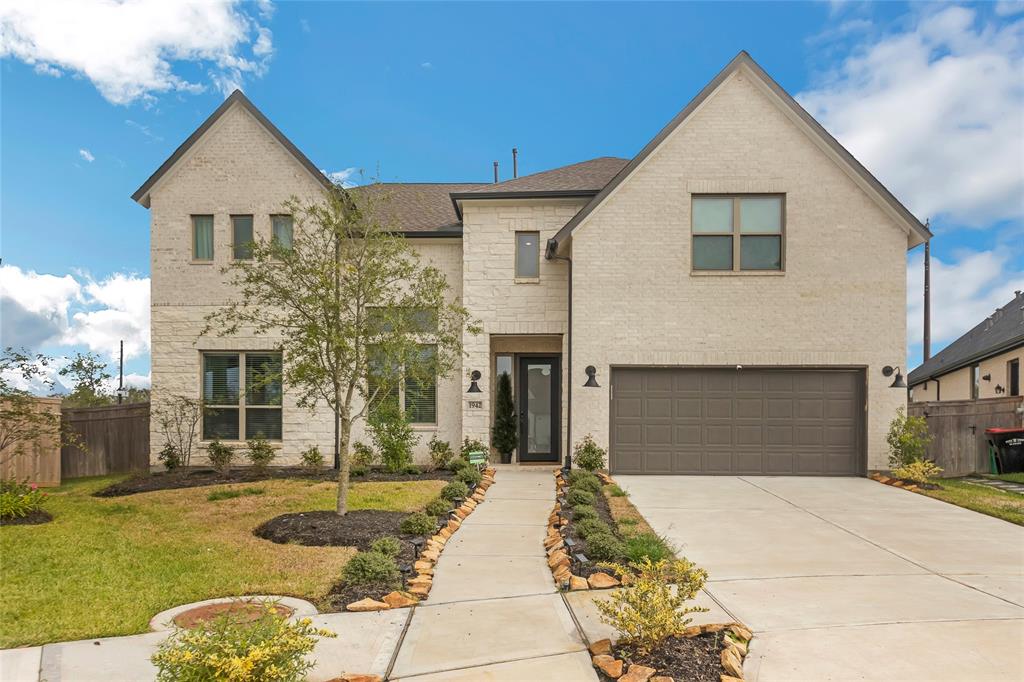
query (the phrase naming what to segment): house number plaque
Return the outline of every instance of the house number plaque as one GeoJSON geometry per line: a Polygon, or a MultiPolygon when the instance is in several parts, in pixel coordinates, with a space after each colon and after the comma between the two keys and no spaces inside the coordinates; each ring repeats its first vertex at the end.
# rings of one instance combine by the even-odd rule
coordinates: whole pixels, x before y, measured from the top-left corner
{"type": "Polygon", "coordinates": [[[479,409],[483,407],[483,402],[481,401],[469,401],[468,404],[470,409],[479,409]]]}

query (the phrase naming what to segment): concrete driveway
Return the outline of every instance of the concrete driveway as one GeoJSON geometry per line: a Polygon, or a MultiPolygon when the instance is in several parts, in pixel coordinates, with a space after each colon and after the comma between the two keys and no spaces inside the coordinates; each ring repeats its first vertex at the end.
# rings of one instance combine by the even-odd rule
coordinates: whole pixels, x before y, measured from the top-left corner
{"type": "Polygon", "coordinates": [[[619,476],[615,478],[657,532],[668,537],[686,556],[710,572],[709,593],[729,613],[755,630],[755,642],[746,663],[747,678],[759,682],[806,680],[939,680],[1024,679],[1024,528],[916,494],[858,478],[619,476]]]}

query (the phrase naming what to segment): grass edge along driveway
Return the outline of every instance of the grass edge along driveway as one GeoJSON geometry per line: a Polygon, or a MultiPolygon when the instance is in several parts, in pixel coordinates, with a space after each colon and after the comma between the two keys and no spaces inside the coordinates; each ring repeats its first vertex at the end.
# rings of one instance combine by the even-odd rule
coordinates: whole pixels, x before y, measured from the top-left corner
{"type": "Polygon", "coordinates": [[[1016,524],[1024,526],[1024,496],[1016,493],[1005,491],[979,484],[970,483],[956,477],[946,479],[935,479],[933,482],[943,487],[936,490],[919,489],[920,494],[1016,524]]]}
{"type": "MultiPolygon", "coordinates": [[[[252,528],[281,513],[335,508],[336,483],[299,480],[276,480],[153,492],[115,498],[94,498],[91,493],[126,477],[116,476],[74,480],[51,490],[47,506],[55,520],[40,526],[6,526],[0,529],[0,583],[4,588],[0,606],[0,648],[146,632],[149,619],[163,609],[197,600],[243,594],[279,594],[319,601],[340,575],[340,570],[355,550],[342,547],[310,547],[274,544],[251,535],[252,528]],[[212,491],[262,487],[262,494],[207,501],[212,491]]],[[[420,510],[441,490],[443,480],[354,483],[349,496],[349,509],[420,510]]]]}

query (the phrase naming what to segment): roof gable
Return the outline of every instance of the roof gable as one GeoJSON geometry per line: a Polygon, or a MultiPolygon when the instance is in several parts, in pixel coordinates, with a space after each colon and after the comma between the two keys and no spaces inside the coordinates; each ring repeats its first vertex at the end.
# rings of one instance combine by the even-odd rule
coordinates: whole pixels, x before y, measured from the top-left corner
{"type": "Polygon", "coordinates": [[[907,229],[909,249],[931,238],[931,232],[861,164],[753,60],[747,52],[742,51],[721,71],[627,164],[550,240],[548,252],[550,256],[571,237],[576,228],[580,226],[666,141],[728,78],[741,69],[753,76],[752,81],[760,85],[790,118],[804,129],[812,140],[835,160],[847,173],[879,206],[907,229]]]}
{"type": "Polygon", "coordinates": [[[333,186],[330,180],[240,91],[236,89],[172,154],[132,195],[132,199],[148,209],[150,204],[149,194],[152,188],[170,171],[222,116],[236,104],[244,108],[293,156],[309,171],[312,176],[326,188],[333,186]]]}

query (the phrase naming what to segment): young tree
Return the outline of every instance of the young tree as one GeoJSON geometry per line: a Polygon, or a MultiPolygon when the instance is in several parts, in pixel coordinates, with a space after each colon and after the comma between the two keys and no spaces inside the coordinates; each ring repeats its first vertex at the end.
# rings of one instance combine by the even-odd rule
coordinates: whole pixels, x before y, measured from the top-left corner
{"type": "Polygon", "coordinates": [[[166,445],[173,449],[181,466],[189,466],[192,452],[195,444],[202,407],[200,401],[183,395],[171,395],[152,408],[152,417],[166,445]]]}
{"type": "Polygon", "coordinates": [[[71,362],[59,370],[59,375],[63,377],[71,377],[75,383],[75,387],[68,395],[64,397],[63,404],[70,407],[90,407],[110,405],[116,401],[109,391],[105,383],[111,379],[111,375],[106,370],[106,365],[99,356],[92,353],[76,353],[71,362]]]}
{"type": "Polygon", "coordinates": [[[450,374],[461,363],[463,331],[477,332],[462,305],[452,302],[446,278],[437,268],[424,264],[407,240],[384,224],[388,196],[379,184],[348,191],[338,186],[324,193],[323,201],[305,202],[293,197],[283,209],[293,216],[293,238],[290,245],[260,238],[251,244],[251,260],[235,261],[224,270],[236,294],[228,304],[207,316],[204,332],[233,336],[241,331],[279,336],[283,359],[282,377],[287,391],[293,392],[299,406],[311,409],[323,402],[333,411],[335,420],[335,466],[339,469],[337,513],[346,514],[349,482],[349,453],[352,428],[378,401],[395,396],[401,381],[419,382],[450,374]],[[424,343],[433,351],[424,352],[424,343]]]}
{"type": "Polygon", "coordinates": [[[518,446],[518,427],[512,393],[511,379],[508,374],[503,372],[498,379],[495,409],[495,419],[492,437],[492,442],[494,446],[503,457],[503,461],[510,461],[511,452],[518,446]]]}

